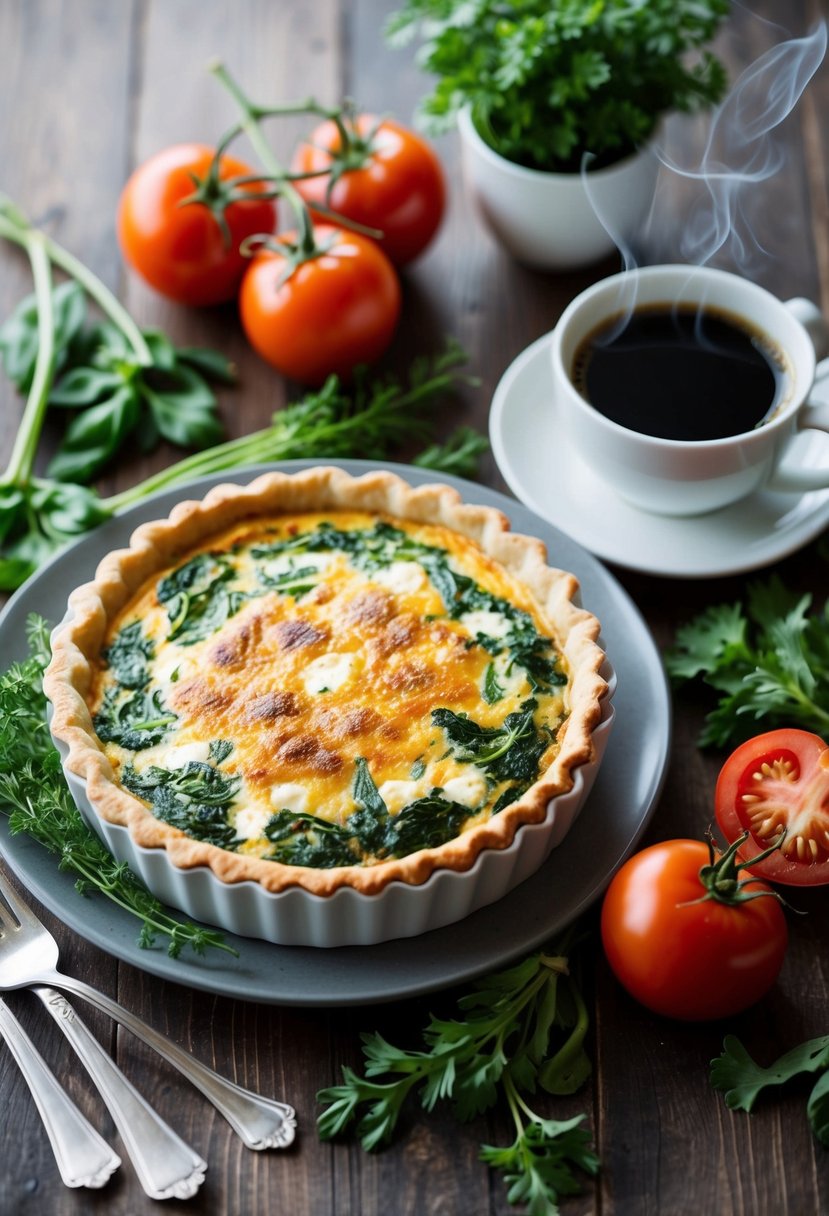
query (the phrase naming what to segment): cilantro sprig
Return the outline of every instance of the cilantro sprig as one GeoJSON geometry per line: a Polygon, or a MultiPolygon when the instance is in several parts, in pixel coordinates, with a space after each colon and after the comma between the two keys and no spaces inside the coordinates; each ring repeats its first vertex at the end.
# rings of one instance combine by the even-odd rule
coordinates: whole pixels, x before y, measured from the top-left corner
{"type": "Polygon", "coordinates": [[[49,658],[49,629],[43,618],[31,616],[28,623],[29,656],[0,675],[0,813],[8,815],[11,834],[25,833],[58,857],[60,869],[76,874],[76,888],[82,895],[97,891],[141,921],[139,945],[149,949],[158,937],[167,938],[169,955],[177,958],[186,946],[199,956],[209,947],[236,953],[217,932],[170,915],[123,863],[118,863],[86,825],[74,803],[64,777],[59,756],[52,743],[46,720],[46,701],[42,688],[42,677],[49,658]]]}
{"type": "Polygon", "coordinates": [[[809,1040],[788,1051],[769,1066],[764,1068],[756,1063],[737,1037],[730,1035],[724,1039],[723,1053],[711,1062],[710,1082],[713,1088],[724,1092],[726,1105],[731,1109],[751,1112],[758,1097],[764,1090],[783,1085],[800,1076],[820,1073],[807,1101],[807,1116],[814,1135],[821,1145],[829,1148],[829,1035],[809,1040]]]}
{"type": "Polygon", "coordinates": [[[677,686],[699,679],[719,694],[716,707],[708,713],[700,740],[700,746],[723,746],[750,738],[754,721],[763,720],[767,727],[796,726],[822,734],[829,732],[829,601],[821,612],[812,610],[812,597],[791,592],[777,576],[749,587],[745,602],[712,606],[677,631],[675,646],[664,655],[667,672],[677,686]]]}
{"type": "Polygon", "coordinates": [[[458,1003],[462,1019],[431,1018],[423,1034],[426,1050],[408,1050],[391,1045],[378,1033],[362,1035],[365,1075],[343,1066],[343,1083],[323,1090],[316,1097],[327,1107],[318,1118],[318,1134],[323,1141],[339,1135],[354,1125],[364,1150],[373,1151],[390,1142],[407,1099],[417,1093],[424,1110],[431,1111],[440,1099],[450,1101],[457,1119],[469,1121],[504,1097],[515,1126],[515,1139],[506,1146],[481,1145],[481,1159],[504,1174],[510,1204],[527,1204],[530,1216],[557,1216],[559,1197],[580,1191],[579,1172],[593,1177],[600,1166],[581,1115],[562,1121],[541,1117],[523,1097],[540,1089],[555,1095],[573,1094],[590,1075],[590,1063],[583,1046],[588,1024],[586,1007],[561,949],[564,941],[480,981],[458,1003]]]}

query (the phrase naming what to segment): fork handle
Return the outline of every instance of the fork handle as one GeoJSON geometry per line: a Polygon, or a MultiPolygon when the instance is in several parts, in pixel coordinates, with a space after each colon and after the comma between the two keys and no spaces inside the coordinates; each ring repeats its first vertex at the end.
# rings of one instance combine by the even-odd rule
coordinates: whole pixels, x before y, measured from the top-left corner
{"type": "Polygon", "coordinates": [[[0,1033],[17,1063],[32,1094],[52,1147],[63,1182],[69,1187],[102,1188],[121,1163],[117,1155],[95,1130],[58,1082],[33,1043],[4,1001],[0,998],[0,1033]]]}
{"type": "Polygon", "coordinates": [[[72,1046],[104,1100],[130,1157],[141,1186],[149,1197],[156,1200],[171,1198],[185,1199],[195,1195],[205,1177],[206,1163],[153,1109],[146,1100],[132,1085],[62,994],[50,987],[36,986],[32,988],[72,1046]]]}
{"type": "Polygon", "coordinates": [[[222,1077],[135,1015],[96,989],[75,977],[56,972],[41,976],[32,976],[30,982],[47,982],[81,997],[123,1025],[182,1073],[226,1119],[248,1147],[257,1150],[286,1147],[294,1141],[296,1124],[294,1108],[284,1103],[258,1095],[222,1077]]]}

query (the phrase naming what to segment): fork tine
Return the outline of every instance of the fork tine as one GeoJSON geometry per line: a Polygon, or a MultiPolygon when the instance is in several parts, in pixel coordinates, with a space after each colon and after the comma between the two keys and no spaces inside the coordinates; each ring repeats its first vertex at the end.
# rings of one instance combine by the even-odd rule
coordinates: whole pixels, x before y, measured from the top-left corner
{"type": "Polygon", "coordinates": [[[4,932],[18,930],[20,922],[14,917],[14,909],[10,907],[0,894],[0,939],[2,939],[4,932]]]}
{"type": "Polygon", "coordinates": [[[23,926],[41,927],[41,923],[26,903],[17,895],[2,868],[0,867],[0,909],[0,925],[13,930],[23,926]],[[10,919],[5,910],[4,901],[8,907],[14,920],[10,919]]]}

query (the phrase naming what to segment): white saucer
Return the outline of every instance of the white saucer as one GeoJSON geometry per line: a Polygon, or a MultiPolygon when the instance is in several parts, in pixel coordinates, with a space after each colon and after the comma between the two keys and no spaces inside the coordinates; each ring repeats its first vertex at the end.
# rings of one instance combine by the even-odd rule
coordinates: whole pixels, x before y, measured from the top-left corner
{"type": "MultiPolygon", "coordinates": [[[[575,452],[557,424],[549,351],[551,333],[533,343],[514,360],[499,382],[492,401],[489,426],[492,449],[501,474],[519,500],[602,559],[635,570],[663,576],[697,578],[735,574],[768,565],[802,547],[829,525],[829,489],[798,495],[760,491],[734,505],[701,516],[677,518],[646,513],[623,500],[575,452]]],[[[826,463],[828,446],[823,435],[806,431],[797,438],[799,462],[817,466],[826,463]]]]}

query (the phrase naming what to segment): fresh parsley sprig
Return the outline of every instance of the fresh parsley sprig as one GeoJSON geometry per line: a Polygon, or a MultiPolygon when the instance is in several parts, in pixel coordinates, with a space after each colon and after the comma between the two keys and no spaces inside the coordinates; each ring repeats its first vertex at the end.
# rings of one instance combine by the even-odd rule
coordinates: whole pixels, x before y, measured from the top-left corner
{"type": "Polygon", "coordinates": [[[812,597],[791,592],[777,576],[749,587],[745,602],[712,606],[677,631],[675,646],[664,655],[667,672],[677,686],[699,679],[719,694],[717,705],[707,716],[700,740],[700,746],[723,746],[750,738],[754,721],[763,720],[767,727],[796,726],[825,735],[829,730],[829,601],[822,612],[812,611],[812,597]]]}
{"type": "Polygon", "coordinates": [[[60,868],[77,874],[76,887],[81,894],[97,891],[139,919],[141,926],[139,944],[147,949],[160,937],[168,939],[168,955],[178,957],[185,946],[202,955],[208,947],[236,953],[219,932],[171,916],[124,864],[117,862],[85,824],[66,785],[58,753],[52,743],[46,720],[46,701],[42,688],[42,677],[49,658],[49,628],[43,619],[33,615],[28,621],[29,656],[0,675],[0,812],[8,816],[12,834],[24,833],[58,856],[60,868]]]}
{"type": "Polygon", "coordinates": [[[731,1109],[751,1112],[760,1093],[769,1088],[782,1085],[799,1076],[820,1073],[807,1101],[807,1116],[814,1135],[820,1144],[829,1148],[829,1036],[822,1036],[805,1042],[787,1052],[766,1068],[757,1065],[738,1038],[729,1034],[724,1041],[722,1054],[711,1062],[710,1080],[712,1087],[724,1092],[726,1105],[731,1109]]]}
{"type": "Polygon", "coordinates": [[[535,1093],[538,1087],[557,1095],[574,1093],[591,1073],[584,1047],[588,1013],[564,956],[559,951],[565,941],[545,951],[532,954],[517,965],[480,981],[458,1003],[462,1020],[432,1018],[423,1034],[426,1051],[396,1048],[377,1033],[362,1035],[365,1070],[363,1077],[344,1066],[342,1084],[323,1089],[316,1098],[327,1106],[317,1121],[321,1140],[336,1137],[354,1124],[364,1150],[374,1151],[392,1140],[403,1105],[417,1090],[424,1110],[431,1111],[439,1100],[451,1100],[456,1118],[467,1121],[484,1112],[504,1097],[514,1122],[517,1136],[509,1146],[481,1146],[481,1159],[505,1174],[510,1204],[526,1203],[532,1216],[556,1216],[560,1196],[579,1192],[578,1170],[592,1177],[600,1167],[588,1134],[581,1126],[584,1115],[563,1122],[544,1118],[531,1108],[522,1094],[535,1093]]]}
{"type": "Polygon", "coordinates": [[[391,44],[398,47],[420,38],[418,66],[438,79],[419,109],[427,131],[445,131],[460,110],[468,106],[481,137],[506,159],[540,170],[578,171],[581,154],[588,151],[607,160],[627,153],[650,137],[660,117],[668,111],[701,109],[721,99],[727,78],[721,62],[706,48],[730,8],[727,0],[649,0],[645,3],[628,0],[569,0],[553,4],[546,0],[528,0],[506,4],[493,0],[407,0],[387,20],[384,33],[391,44]]]}

